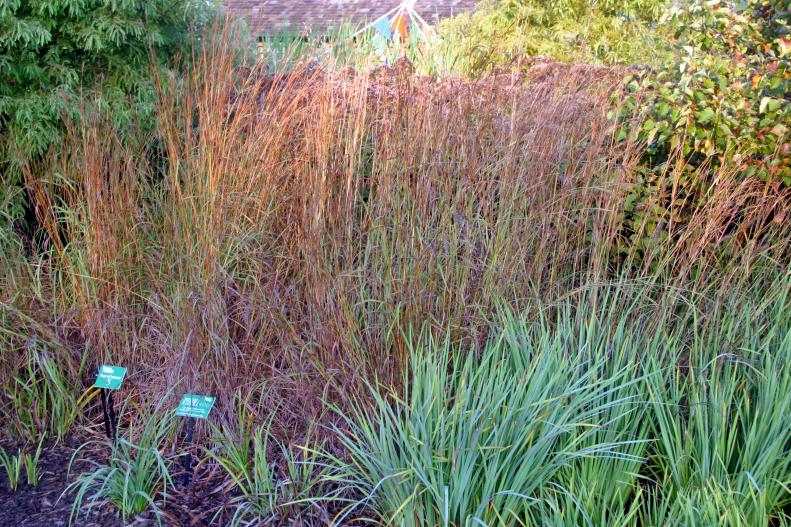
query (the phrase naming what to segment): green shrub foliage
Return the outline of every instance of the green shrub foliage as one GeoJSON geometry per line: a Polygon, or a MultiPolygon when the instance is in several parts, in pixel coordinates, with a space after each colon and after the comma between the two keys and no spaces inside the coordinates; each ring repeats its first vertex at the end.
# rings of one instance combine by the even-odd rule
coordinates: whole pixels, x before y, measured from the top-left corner
{"type": "Polygon", "coordinates": [[[628,119],[619,136],[622,140],[640,141],[646,146],[639,179],[627,198],[623,230],[631,246],[644,250],[670,234],[664,226],[691,221],[691,208],[710,199],[712,174],[726,174],[748,185],[764,185],[771,194],[791,185],[791,153],[788,142],[791,91],[789,82],[791,51],[789,5],[786,1],[750,0],[741,4],[720,0],[707,0],[669,9],[660,20],[663,32],[669,35],[662,66],[640,70],[626,78],[626,94],[617,92],[614,102],[628,119]],[[671,202],[687,204],[671,215],[671,202]]]}
{"type": "MultiPolygon", "coordinates": [[[[791,92],[789,81],[791,74],[791,8],[786,1],[752,0],[738,6],[726,1],[710,0],[681,8],[672,8],[665,16],[665,21],[672,30],[671,52],[659,72],[646,72],[629,80],[629,89],[647,96],[639,102],[648,114],[637,133],[646,144],[654,165],[661,165],[673,151],[680,151],[692,170],[704,163],[732,166],[745,175],[777,180],[791,186],[791,158],[787,143],[791,92]]],[[[633,98],[626,102],[628,106],[638,105],[638,99],[633,98]]]]}
{"type": "Polygon", "coordinates": [[[460,57],[457,63],[466,75],[481,76],[497,66],[517,62],[525,55],[545,55],[559,60],[600,64],[656,62],[651,58],[659,47],[655,41],[657,34],[652,27],[663,11],[666,4],[663,0],[608,0],[601,2],[589,0],[562,0],[555,2],[536,0],[500,0],[483,4],[481,9],[471,15],[461,15],[442,24],[440,31],[444,39],[452,42],[460,57]]]}
{"type": "Polygon", "coordinates": [[[116,119],[132,122],[132,106],[137,116],[150,114],[153,103],[153,87],[150,74],[152,56],[163,60],[182,50],[195,26],[205,20],[209,12],[208,3],[189,0],[0,0],[0,134],[0,159],[5,192],[20,182],[22,165],[45,154],[61,137],[63,119],[77,118],[75,99],[98,87],[102,89],[102,103],[110,108],[116,119]]]}

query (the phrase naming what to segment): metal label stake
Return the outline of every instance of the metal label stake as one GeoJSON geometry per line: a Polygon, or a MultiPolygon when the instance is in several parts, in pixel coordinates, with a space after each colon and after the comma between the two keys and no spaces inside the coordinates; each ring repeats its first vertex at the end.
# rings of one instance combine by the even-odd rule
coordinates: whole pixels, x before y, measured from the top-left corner
{"type": "Polygon", "coordinates": [[[182,398],[176,411],[175,416],[188,417],[186,438],[187,450],[184,462],[184,470],[183,485],[187,486],[190,482],[192,475],[192,457],[189,448],[193,441],[195,418],[207,419],[215,401],[214,397],[208,396],[185,394],[182,398]]]}
{"type": "Polygon", "coordinates": [[[108,411],[108,404],[107,397],[105,393],[105,389],[101,388],[100,391],[100,396],[102,408],[104,426],[106,435],[108,439],[114,439],[111,427],[110,419],[108,411]]]}
{"type": "Polygon", "coordinates": [[[187,449],[184,461],[184,466],[183,487],[189,485],[192,475],[192,456],[190,448],[193,441],[194,425],[195,419],[190,417],[187,421],[187,431],[185,441],[187,445],[187,449]]]}
{"type": "Polygon", "coordinates": [[[103,365],[98,368],[94,387],[99,388],[102,408],[105,432],[108,438],[114,441],[116,436],[117,422],[112,392],[120,388],[126,374],[127,368],[123,367],[107,365],[103,365]],[[109,394],[104,393],[108,390],[109,394]]]}

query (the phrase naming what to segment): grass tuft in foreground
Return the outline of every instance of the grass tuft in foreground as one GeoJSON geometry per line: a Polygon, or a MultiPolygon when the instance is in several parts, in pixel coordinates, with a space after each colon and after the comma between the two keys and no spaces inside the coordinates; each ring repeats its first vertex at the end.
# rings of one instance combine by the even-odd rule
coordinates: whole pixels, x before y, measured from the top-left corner
{"type": "MultiPolygon", "coordinates": [[[[140,425],[127,430],[114,441],[107,440],[101,443],[109,449],[109,460],[105,463],[89,459],[81,460],[93,466],[95,470],[82,472],[66,489],[63,494],[75,493],[70,521],[71,525],[84,512],[89,512],[92,508],[110,503],[117,509],[124,521],[150,509],[161,524],[161,512],[158,502],[167,499],[168,490],[173,484],[170,475],[171,460],[163,450],[165,442],[172,433],[174,422],[170,414],[164,414],[158,407],[145,412],[147,416],[140,425]]],[[[75,452],[69,465],[69,471],[83,448],[95,446],[95,442],[88,442],[75,452]]]]}
{"type": "Polygon", "coordinates": [[[788,317],[790,275],[777,275],[779,290],[722,299],[708,298],[691,291],[653,290],[645,284],[623,282],[587,287],[555,304],[537,304],[522,317],[503,316],[503,332],[476,355],[423,335],[411,353],[411,368],[400,391],[371,386],[372,407],[361,403],[343,414],[346,426],[336,431],[349,453],[349,460],[332,459],[343,468],[335,478],[355,487],[364,498],[347,507],[340,522],[364,505],[378,512],[380,522],[389,525],[558,525],[635,526],[690,525],[765,526],[784,517],[784,509],[791,501],[791,428],[787,427],[791,408],[791,328],[788,317]]]}

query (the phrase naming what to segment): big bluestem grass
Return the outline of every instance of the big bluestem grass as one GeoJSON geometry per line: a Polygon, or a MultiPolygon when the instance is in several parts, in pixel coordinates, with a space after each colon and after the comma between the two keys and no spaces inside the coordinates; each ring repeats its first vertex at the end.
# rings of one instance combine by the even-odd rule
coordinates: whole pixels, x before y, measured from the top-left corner
{"type": "MultiPolygon", "coordinates": [[[[227,405],[236,389],[228,383],[242,363],[249,372],[288,365],[308,347],[330,369],[354,370],[370,363],[399,372],[406,352],[398,327],[427,322],[471,340],[484,338],[497,300],[523,306],[527,290],[549,299],[585,282],[609,276],[616,252],[637,268],[667,271],[665,281],[713,281],[712,269],[734,266],[747,273],[761,253],[785,262],[788,239],[782,227],[788,212],[788,192],[768,183],[736,179],[732,173],[703,174],[710,182],[706,204],[689,211],[686,203],[670,201],[671,224],[642,226],[646,232],[664,229],[656,252],[632,251],[622,235],[623,199],[643,176],[635,165],[640,145],[614,143],[614,129],[605,114],[619,73],[614,70],[548,66],[527,84],[508,74],[474,83],[413,77],[408,67],[370,72],[331,71],[309,63],[281,73],[238,67],[231,34],[204,39],[185,78],[161,78],[155,135],[118,134],[108,116],[87,105],[44,172],[29,172],[27,185],[40,225],[41,252],[27,258],[22,250],[9,251],[3,274],[3,330],[9,349],[21,350],[25,336],[58,326],[58,340],[78,339],[96,360],[131,358],[151,368],[163,357],[192,380],[221,388],[227,405]]],[[[643,206],[664,208],[666,196],[654,196],[643,206]]],[[[676,165],[660,176],[672,187],[676,165]]]]}
{"type": "Polygon", "coordinates": [[[229,408],[233,392],[248,381],[239,371],[266,377],[281,371],[305,373],[307,363],[338,390],[374,372],[398,379],[408,355],[399,328],[426,322],[469,344],[486,338],[494,304],[503,298],[519,307],[532,284],[541,284],[541,294],[553,294],[586,278],[606,274],[610,247],[617,236],[619,199],[630,178],[635,147],[614,148],[600,95],[610,81],[598,77],[596,88],[581,72],[564,71],[555,84],[526,87],[510,77],[476,84],[433,81],[410,76],[409,69],[349,75],[305,66],[272,75],[238,68],[228,40],[208,39],[185,80],[160,78],[157,137],[117,137],[110,120],[88,107],[61,150],[53,154],[51,174],[28,181],[50,249],[48,257],[27,262],[54,300],[23,310],[77,329],[91,360],[135,364],[142,370],[163,373],[141,388],[156,397],[177,381],[220,395],[219,408],[229,408]]]}
{"type": "MultiPolygon", "coordinates": [[[[692,349],[709,349],[700,328],[713,335],[712,304],[738,305],[749,291],[787,285],[790,192],[772,183],[740,177],[727,169],[699,173],[707,198],[692,206],[672,192],[684,163],[670,161],[665,173],[647,175],[636,165],[641,145],[614,141],[616,130],[606,116],[620,72],[609,69],[547,65],[525,79],[505,74],[474,82],[416,77],[408,64],[374,70],[335,70],[320,63],[290,64],[288,70],[239,65],[232,33],[202,39],[182,77],[159,77],[156,132],[118,131],[99,105],[82,108],[83,119],[70,124],[63,143],[48,156],[46,171],[26,171],[26,187],[40,228],[32,251],[11,230],[3,229],[5,266],[0,267],[0,362],[7,381],[25,366],[32,336],[52,347],[51,356],[70,379],[77,379],[83,351],[91,364],[110,362],[133,367],[142,400],[158,401],[175,383],[218,396],[216,415],[228,422],[236,392],[263,378],[285,387],[276,420],[304,430],[320,414],[322,402],[357,401],[361,416],[375,379],[399,392],[417,365],[429,366],[404,331],[422,327],[438,343],[431,355],[480,383],[474,388],[522,400],[495,370],[489,380],[467,363],[491,341],[505,351],[511,341],[545,339],[549,347],[511,379],[546,376],[546,397],[583,385],[573,408],[557,408],[540,392],[532,394],[548,414],[580,435],[558,437],[547,451],[554,461],[533,473],[537,483],[522,490],[536,502],[499,491],[522,485],[518,478],[467,502],[432,482],[425,515],[435,522],[450,515],[493,518],[493,510],[479,508],[486,498],[516,509],[523,522],[540,515],[569,522],[617,523],[621,517],[660,517],[667,503],[695,494],[690,490],[659,493],[651,486],[665,478],[665,470],[633,471],[639,457],[659,468],[673,453],[656,449],[658,432],[655,408],[638,404],[656,394],[679,403],[668,385],[661,392],[631,350],[643,347],[668,356],[655,362],[671,380],[692,349]],[[639,205],[668,211],[666,225],[646,220],[624,232],[625,199],[646,177],[660,178],[662,191],[639,205]],[[508,335],[497,312],[502,304],[528,323],[523,335],[508,335]],[[555,312],[564,311],[563,341],[554,341],[555,312]],[[555,372],[554,367],[590,363],[590,371],[555,372]],[[577,454],[618,445],[618,456],[577,454]],[[616,277],[625,285],[603,292],[594,287],[616,277]],[[652,247],[634,247],[629,240],[656,236],[652,247]],[[667,347],[656,326],[674,328],[667,347]],[[473,353],[469,359],[443,354],[445,348],[473,353]],[[548,320],[543,327],[531,325],[538,311],[548,320]],[[587,422],[614,423],[614,427],[582,427],[587,422]],[[558,348],[577,350],[576,362],[558,348]],[[602,489],[599,473],[615,482],[602,489]]],[[[755,334],[774,330],[758,306],[751,316],[727,320],[729,354],[742,326],[755,334]]],[[[724,504],[730,491],[746,492],[743,482],[722,477],[715,484],[724,504]]],[[[769,512],[779,501],[776,488],[756,477],[769,512]]],[[[390,502],[406,502],[396,484],[390,502]]],[[[502,356],[505,366],[516,372],[515,357],[502,356]]],[[[487,364],[501,366],[491,350],[487,364]]],[[[381,506],[385,518],[398,512],[381,506]]],[[[269,413],[257,410],[258,423],[269,413]]]]}

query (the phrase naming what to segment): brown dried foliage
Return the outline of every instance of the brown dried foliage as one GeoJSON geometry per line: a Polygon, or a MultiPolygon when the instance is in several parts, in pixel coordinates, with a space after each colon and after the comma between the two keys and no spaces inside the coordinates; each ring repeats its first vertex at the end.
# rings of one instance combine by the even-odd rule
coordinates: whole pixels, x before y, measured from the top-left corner
{"type": "MultiPolygon", "coordinates": [[[[499,302],[520,309],[534,294],[550,299],[580,285],[611,278],[614,249],[620,244],[623,198],[637,179],[638,144],[616,145],[606,111],[619,77],[617,71],[539,64],[524,77],[501,73],[478,82],[414,77],[407,64],[366,72],[325,70],[314,64],[273,75],[236,67],[229,35],[206,40],[186,81],[160,78],[158,138],[121,139],[108,120],[88,110],[53,160],[49,175],[28,180],[41,222],[51,241],[51,258],[23,259],[32,272],[3,279],[16,292],[3,300],[15,309],[12,319],[44,331],[74,358],[85,347],[92,361],[126,364],[144,397],[157,397],[179,382],[179,392],[216,393],[226,408],[234,393],[265,379],[275,385],[283,410],[282,427],[298,429],[320,411],[322,397],[346,393],[361,379],[397,379],[406,361],[408,328],[426,324],[459,342],[475,345],[486,340],[499,302]]],[[[789,193],[715,173],[710,204],[696,211],[691,223],[673,226],[663,253],[631,262],[636,272],[659,264],[674,280],[684,284],[726,242],[748,265],[733,272],[744,273],[757,253],[784,254],[789,193]]]]}

